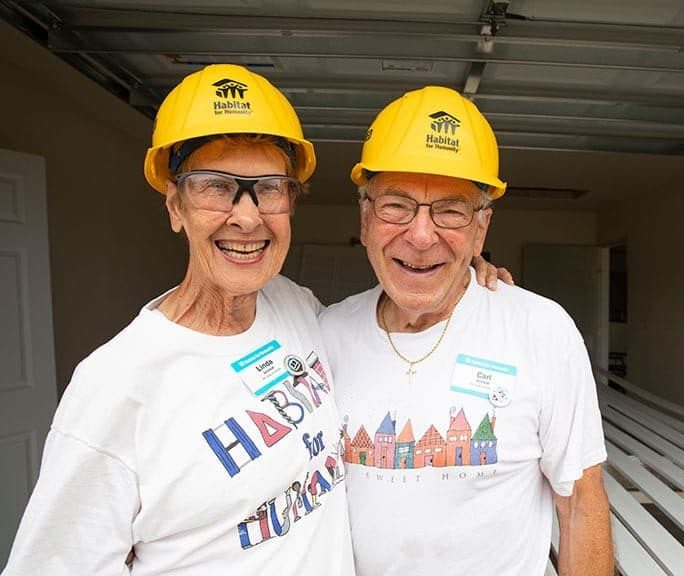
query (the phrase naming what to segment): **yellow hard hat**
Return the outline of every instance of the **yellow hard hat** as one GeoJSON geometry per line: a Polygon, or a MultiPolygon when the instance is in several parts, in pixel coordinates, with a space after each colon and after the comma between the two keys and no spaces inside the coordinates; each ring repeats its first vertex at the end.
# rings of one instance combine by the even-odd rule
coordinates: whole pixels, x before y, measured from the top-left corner
{"type": "Polygon", "coordinates": [[[145,177],[152,187],[165,194],[166,180],[170,177],[169,158],[172,145],[196,138],[210,135],[243,133],[271,135],[285,139],[293,145],[295,154],[294,176],[302,182],[310,177],[316,165],[316,160],[313,145],[304,138],[299,120],[292,106],[285,96],[263,77],[239,65],[220,64],[208,66],[186,77],[166,97],[158,110],[153,130],[152,145],[147,152],[144,165],[145,177]]]}
{"type": "Polygon", "coordinates": [[[490,125],[474,104],[455,91],[445,87],[429,86],[405,94],[385,107],[378,115],[368,130],[362,152],[361,161],[352,168],[351,179],[356,185],[364,185],[367,181],[367,171],[372,172],[392,171],[434,174],[461,178],[487,185],[491,199],[496,199],[505,193],[506,184],[498,178],[498,149],[495,137],[490,125]]]}

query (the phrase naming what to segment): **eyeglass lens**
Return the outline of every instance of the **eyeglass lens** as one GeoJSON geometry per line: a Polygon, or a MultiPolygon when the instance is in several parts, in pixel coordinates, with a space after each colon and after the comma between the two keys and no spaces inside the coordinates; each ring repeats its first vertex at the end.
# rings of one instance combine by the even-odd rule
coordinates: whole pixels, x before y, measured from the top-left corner
{"type": "Polygon", "coordinates": [[[242,177],[216,171],[194,171],[178,175],[176,180],[182,191],[196,208],[207,210],[230,212],[239,201],[243,193],[248,193],[262,214],[274,214],[290,212],[291,200],[298,193],[300,185],[297,180],[284,176],[269,176],[254,178],[242,177]]]}
{"type": "Polygon", "coordinates": [[[389,223],[402,224],[410,223],[416,215],[420,206],[429,206],[431,217],[436,226],[448,228],[461,228],[469,225],[476,210],[471,201],[465,198],[439,200],[428,204],[419,203],[411,197],[398,194],[382,194],[370,199],[373,205],[375,214],[378,218],[389,223]]]}

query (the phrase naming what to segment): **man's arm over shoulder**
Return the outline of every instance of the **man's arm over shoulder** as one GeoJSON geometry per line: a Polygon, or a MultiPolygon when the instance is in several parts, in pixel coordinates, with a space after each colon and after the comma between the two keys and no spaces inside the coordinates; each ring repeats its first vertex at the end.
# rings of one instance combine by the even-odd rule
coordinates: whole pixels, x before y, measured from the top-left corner
{"type": "Polygon", "coordinates": [[[600,464],[585,469],[580,479],[576,480],[570,496],[561,496],[553,492],[560,528],[560,542],[558,567],[560,576],[584,576],[590,574],[594,576],[612,576],[614,572],[614,561],[610,525],[609,502],[603,484],[600,464]]]}

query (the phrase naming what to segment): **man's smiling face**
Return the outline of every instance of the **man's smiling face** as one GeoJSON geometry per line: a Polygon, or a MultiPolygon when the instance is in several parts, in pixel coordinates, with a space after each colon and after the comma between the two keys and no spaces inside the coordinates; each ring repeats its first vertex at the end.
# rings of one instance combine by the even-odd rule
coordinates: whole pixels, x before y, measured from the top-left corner
{"type": "MultiPolygon", "coordinates": [[[[469,225],[458,229],[449,229],[436,226],[431,218],[429,208],[421,206],[413,220],[406,224],[393,224],[382,221],[376,216],[369,200],[363,198],[360,202],[361,210],[361,241],[367,249],[368,257],[383,288],[404,317],[416,319],[426,315],[439,318],[446,317],[459,300],[468,281],[468,270],[472,257],[481,253],[490,219],[491,209],[475,213],[469,225]]],[[[407,196],[422,204],[440,200],[466,198],[477,209],[481,203],[481,194],[473,183],[466,180],[437,175],[395,172],[384,172],[373,176],[368,188],[369,196],[374,199],[384,194],[397,194],[407,196]]]]}

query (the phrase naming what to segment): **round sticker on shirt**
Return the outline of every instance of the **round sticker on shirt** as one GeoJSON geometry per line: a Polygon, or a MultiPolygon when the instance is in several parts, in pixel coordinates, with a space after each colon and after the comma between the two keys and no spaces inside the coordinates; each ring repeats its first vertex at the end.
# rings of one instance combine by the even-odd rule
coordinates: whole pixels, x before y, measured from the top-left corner
{"type": "Polygon", "coordinates": [[[287,355],[284,361],[284,364],[289,373],[293,376],[301,376],[306,374],[306,365],[302,359],[295,355],[287,355]]]}
{"type": "Polygon", "coordinates": [[[492,405],[496,407],[504,407],[509,405],[511,401],[510,395],[507,388],[502,385],[493,385],[489,392],[489,400],[492,405]]]}

